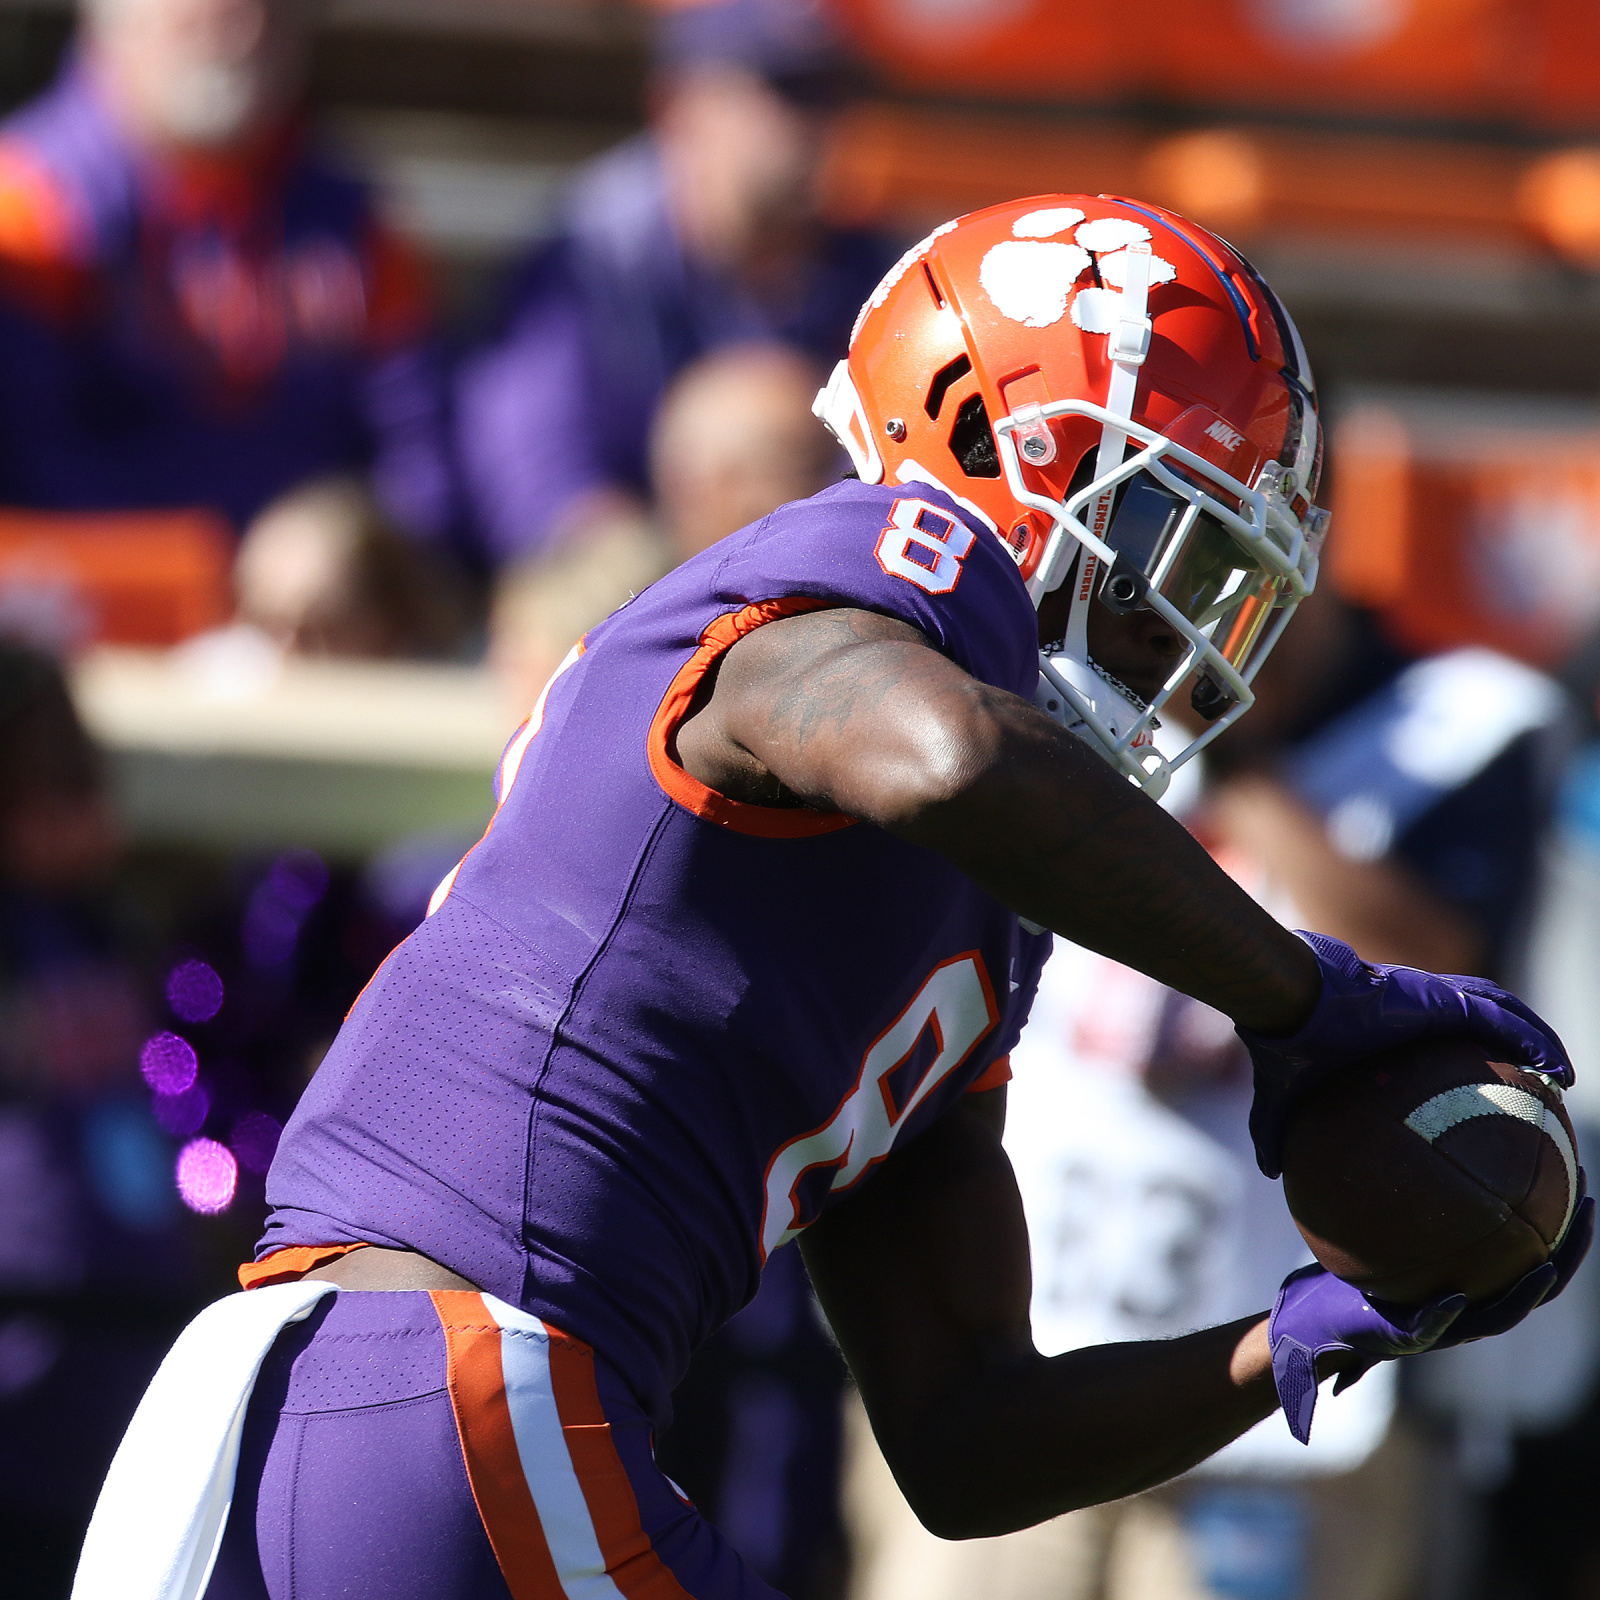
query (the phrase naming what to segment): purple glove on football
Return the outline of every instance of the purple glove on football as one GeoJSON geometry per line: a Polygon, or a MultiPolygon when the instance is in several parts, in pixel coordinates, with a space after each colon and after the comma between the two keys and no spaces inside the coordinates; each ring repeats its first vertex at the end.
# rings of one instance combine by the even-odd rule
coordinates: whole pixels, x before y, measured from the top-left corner
{"type": "Polygon", "coordinates": [[[1296,930],[1316,955],[1324,979],[1320,999],[1309,1021],[1294,1035],[1272,1037],[1237,1028],[1253,1060],[1255,1087],[1250,1126],[1260,1168],[1269,1177],[1279,1176],[1285,1124],[1295,1102],[1331,1071],[1351,1061],[1424,1036],[1468,1036],[1495,1052],[1500,1059],[1545,1075],[1565,1089],[1574,1077],[1566,1051],[1554,1031],[1520,1000],[1484,978],[1427,973],[1416,968],[1366,963],[1346,944],[1330,937],[1296,930]]]}
{"type": "Polygon", "coordinates": [[[1370,1301],[1357,1289],[1318,1266],[1308,1266],[1289,1275],[1279,1292],[1268,1326],[1275,1385],[1291,1432],[1303,1444],[1308,1442],[1317,1395],[1316,1360],[1327,1352],[1357,1353],[1361,1360],[1345,1366],[1335,1385],[1335,1394],[1350,1386],[1381,1360],[1449,1347],[1506,1332],[1538,1306],[1560,1295],[1584,1258],[1593,1239],[1595,1202],[1584,1194],[1584,1179],[1580,1170],[1578,1204],[1563,1240],[1547,1262],[1532,1270],[1496,1300],[1470,1310],[1463,1295],[1444,1296],[1416,1309],[1370,1301]]]}

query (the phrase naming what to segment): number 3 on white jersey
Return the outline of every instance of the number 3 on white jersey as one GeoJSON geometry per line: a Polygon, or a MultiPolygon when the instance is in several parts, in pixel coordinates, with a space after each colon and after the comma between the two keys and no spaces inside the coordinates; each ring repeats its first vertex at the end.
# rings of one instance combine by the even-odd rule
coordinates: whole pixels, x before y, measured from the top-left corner
{"type": "Polygon", "coordinates": [[[832,1170],[827,1193],[846,1189],[889,1153],[904,1122],[950,1072],[962,1064],[1000,1019],[992,988],[980,954],[974,950],[937,965],[907,1005],[865,1052],[857,1082],[825,1125],[782,1146],[772,1158],[766,1176],[762,1224],[763,1257],[798,1235],[810,1221],[798,1190],[803,1178],[819,1169],[832,1170]],[[896,1082],[896,1074],[912,1064],[920,1044],[925,1052],[925,1064],[912,1081],[896,1082]]]}
{"type": "Polygon", "coordinates": [[[945,594],[954,590],[960,580],[965,559],[976,536],[953,517],[922,499],[896,499],[891,509],[889,523],[880,536],[875,553],[880,566],[887,573],[910,582],[931,595],[945,594]]]}

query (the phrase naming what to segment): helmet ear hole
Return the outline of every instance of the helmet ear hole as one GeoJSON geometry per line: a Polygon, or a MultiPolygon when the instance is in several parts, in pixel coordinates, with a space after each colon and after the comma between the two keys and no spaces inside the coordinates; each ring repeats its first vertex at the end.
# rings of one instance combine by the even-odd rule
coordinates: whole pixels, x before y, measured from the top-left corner
{"type": "Polygon", "coordinates": [[[963,403],[957,413],[949,440],[949,448],[967,477],[992,479],[1001,477],[1001,465],[982,394],[974,394],[963,403]]]}

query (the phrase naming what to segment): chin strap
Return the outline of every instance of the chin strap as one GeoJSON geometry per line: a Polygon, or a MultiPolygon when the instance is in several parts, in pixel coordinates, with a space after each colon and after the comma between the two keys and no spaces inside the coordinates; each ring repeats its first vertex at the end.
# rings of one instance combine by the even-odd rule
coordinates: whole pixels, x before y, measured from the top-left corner
{"type": "MultiPolygon", "coordinates": [[[[1147,356],[1153,327],[1147,312],[1151,252],[1148,240],[1127,245],[1121,253],[1125,263],[1125,281],[1119,300],[1119,317],[1108,335],[1107,352],[1111,369],[1105,407],[1115,418],[1132,419],[1140,369],[1147,356]]],[[[1097,581],[1100,559],[1084,548],[1074,580],[1075,589],[1063,644],[1067,654],[1086,662],[1088,609],[1097,581]]],[[[1095,468],[1097,480],[1115,470],[1124,460],[1127,434],[1109,423],[1103,426],[1095,468]]],[[[1115,502],[1116,487],[1110,487],[1098,496],[1088,517],[1090,530],[1104,540],[1115,502]]]]}

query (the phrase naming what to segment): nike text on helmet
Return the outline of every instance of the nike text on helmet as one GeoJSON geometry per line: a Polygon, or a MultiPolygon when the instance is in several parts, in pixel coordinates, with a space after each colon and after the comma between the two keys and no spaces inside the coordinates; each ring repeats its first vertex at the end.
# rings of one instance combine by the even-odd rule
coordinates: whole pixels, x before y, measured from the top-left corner
{"type": "Polygon", "coordinates": [[[1322,457],[1314,383],[1300,338],[1281,302],[1235,250],[1205,230],[1157,207],[1106,196],[1051,195],[990,207],[939,227],[892,267],[856,320],[849,351],[817,398],[815,411],[848,451],[863,482],[930,483],[976,514],[1008,546],[1036,603],[1070,576],[1074,585],[1065,640],[1042,657],[1039,703],[1100,747],[1132,779],[1158,796],[1177,767],[1253,704],[1252,680],[1296,606],[1313,588],[1328,515],[1314,505],[1322,457]],[[1086,647],[1088,605],[1097,597],[1115,611],[1152,608],[1188,642],[1185,655],[1149,706],[1094,666],[1086,647]],[[1159,712],[1185,683],[1207,729],[1167,755],[1156,749],[1159,712]]]}

